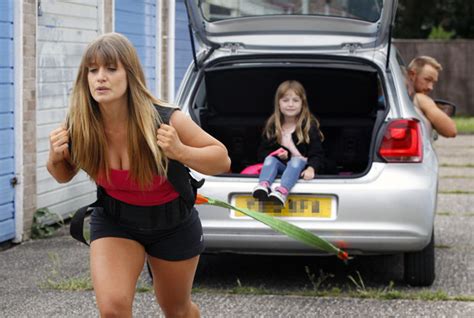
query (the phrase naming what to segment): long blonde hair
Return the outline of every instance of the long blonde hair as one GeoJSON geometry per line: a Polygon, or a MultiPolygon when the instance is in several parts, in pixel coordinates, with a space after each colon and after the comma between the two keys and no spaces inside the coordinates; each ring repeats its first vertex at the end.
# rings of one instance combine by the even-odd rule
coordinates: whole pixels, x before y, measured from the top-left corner
{"type": "Polygon", "coordinates": [[[320,126],[319,122],[309,109],[307,98],[304,88],[300,82],[293,80],[287,80],[279,85],[275,94],[274,103],[274,112],[267,121],[264,128],[263,133],[269,140],[275,138],[281,144],[282,136],[282,126],[284,119],[284,115],[281,113],[279,103],[280,99],[291,89],[295,94],[301,98],[302,102],[302,108],[300,113],[298,116],[295,130],[298,141],[297,144],[304,142],[309,144],[310,140],[309,133],[312,124],[316,125],[322,142],[324,140],[324,136],[320,130],[320,126]]]}
{"type": "Polygon", "coordinates": [[[88,82],[88,67],[94,64],[115,65],[120,61],[124,67],[127,76],[128,122],[127,132],[128,130],[127,148],[131,164],[129,173],[132,180],[142,187],[152,184],[154,174],[166,175],[168,162],[167,158],[157,144],[156,137],[156,131],[162,121],[153,104],[158,104],[164,106],[171,106],[154,97],[146,87],[145,78],[136,50],[126,37],[117,33],[109,33],[101,36],[89,44],[83,56],[70,99],[70,105],[67,117],[67,124],[71,142],[71,156],[72,162],[76,167],[84,170],[95,181],[104,174],[109,180],[109,164],[106,139],[102,116],[98,104],[93,98],[90,92],[88,82]]]}

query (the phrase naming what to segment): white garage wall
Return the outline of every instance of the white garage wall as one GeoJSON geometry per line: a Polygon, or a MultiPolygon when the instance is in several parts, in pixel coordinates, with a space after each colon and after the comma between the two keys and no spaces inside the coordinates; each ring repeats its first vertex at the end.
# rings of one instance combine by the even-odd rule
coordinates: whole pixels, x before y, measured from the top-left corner
{"type": "Polygon", "coordinates": [[[88,43],[102,33],[102,11],[101,0],[41,0],[38,14],[37,41],[37,129],[37,208],[47,207],[52,212],[63,216],[68,216],[77,209],[94,201],[95,197],[95,186],[82,171],[72,181],[65,185],[57,183],[49,174],[46,169],[46,163],[48,158],[49,142],[48,137],[50,132],[64,121],[67,111],[69,94],[74,81],[83,51],[88,43]]]}

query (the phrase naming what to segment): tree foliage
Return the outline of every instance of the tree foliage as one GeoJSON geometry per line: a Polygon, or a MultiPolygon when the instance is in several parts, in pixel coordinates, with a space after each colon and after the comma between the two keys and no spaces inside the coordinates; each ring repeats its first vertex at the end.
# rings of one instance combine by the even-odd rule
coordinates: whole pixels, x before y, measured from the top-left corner
{"type": "Polygon", "coordinates": [[[450,38],[474,38],[474,1],[470,0],[399,0],[395,29],[394,30],[394,37],[399,38],[416,38],[420,39],[433,38],[446,38],[448,34],[450,38]]]}

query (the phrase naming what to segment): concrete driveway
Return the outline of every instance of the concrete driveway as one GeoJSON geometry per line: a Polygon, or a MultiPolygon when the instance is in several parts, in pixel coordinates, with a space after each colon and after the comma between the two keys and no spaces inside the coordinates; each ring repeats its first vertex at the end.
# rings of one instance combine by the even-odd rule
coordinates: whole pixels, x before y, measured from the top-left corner
{"type": "MultiPolygon", "coordinates": [[[[436,223],[436,282],[429,288],[414,288],[404,285],[401,279],[401,257],[378,258],[373,257],[355,259],[348,267],[333,258],[304,258],[245,256],[203,256],[195,282],[194,300],[199,304],[203,317],[312,317],[361,316],[377,317],[396,316],[465,317],[474,316],[474,257],[472,253],[473,246],[474,206],[474,135],[464,135],[452,140],[440,139],[435,143],[440,159],[440,190],[436,223]],[[398,292],[398,299],[386,300],[375,299],[370,292],[357,294],[368,298],[353,298],[343,291],[356,290],[362,281],[365,291],[383,291],[388,289],[398,292]],[[301,296],[303,291],[316,291],[333,296],[301,296]],[[423,300],[406,300],[408,294],[425,295],[423,300]],[[310,280],[306,268],[315,276],[310,280]],[[434,300],[425,300],[431,296],[434,300]],[[351,276],[357,284],[351,281],[351,276]]],[[[48,281],[81,284],[88,276],[88,249],[65,235],[60,234],[50,239],[29,241],[4,251],[0,252],[0,317],[97,317],[93,291],[65,291],[49,288],[48,281]]],[[[134,316],[139,317],[156,317],[161,315],[152,292],[137,293],[134,305],[134,316]]],[[[144,274],[141,279],[146,285],[148,277],[144,274]]]]}

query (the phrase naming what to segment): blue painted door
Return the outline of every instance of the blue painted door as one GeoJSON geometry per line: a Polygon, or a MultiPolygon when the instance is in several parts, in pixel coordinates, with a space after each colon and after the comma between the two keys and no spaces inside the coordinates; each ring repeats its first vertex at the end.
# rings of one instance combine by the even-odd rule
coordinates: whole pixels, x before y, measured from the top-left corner
{"type": "Polygon", "coordinates": [[[140,58],[141,63],[144,69],[148,88],[156,94],[156,54],[157,34],[156,0],[115,0],[115,31],[124,34],[133,44],[137,50],[140,58]]]}
{"type": "Polygon", "coordinates": [[[13,0],[4,0],[0,2],[0,243],[15,238],[15,228],[14,189],[11,183],[15,171],[14,148],[14,52],[13,32],[14,34],[13,19],[14,14],[13,5],[13,0]]]}
{"type": "Polygon", "coordinates": [[[174,69],[175,85],[175,93],[176,93],[188,67],[193,58],[188,27],[188,20],[184,0],[176,0],[175,7],[175,65],[174,69]]]}

